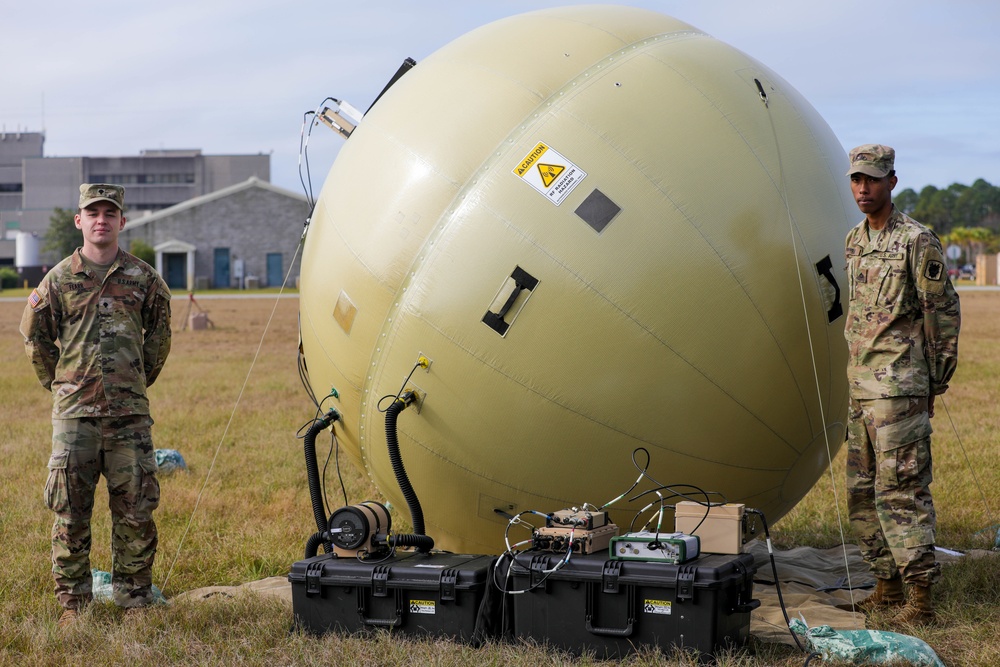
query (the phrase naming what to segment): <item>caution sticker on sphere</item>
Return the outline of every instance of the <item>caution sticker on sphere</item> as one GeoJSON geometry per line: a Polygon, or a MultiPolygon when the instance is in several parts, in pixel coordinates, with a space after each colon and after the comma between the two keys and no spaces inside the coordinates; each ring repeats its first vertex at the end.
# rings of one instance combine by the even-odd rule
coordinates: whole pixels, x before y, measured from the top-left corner
{"type": "Polygon", "coordinates": [[[433,600],[411,600],[409,604],[409,612],[415,614],[436,614],[435,603],[433,600]]]}
{"type": "Polygon", "coordinates": [[[644,602],[644,613],[655,614],[670,615],[672,611],[671,601],[667,600],[660,600],[646,599],[644,602]]]}
{"type": "Polygon", "coordinates": [[[587,175],[583,170],[543,142],[539,142],[522,160],[513,170],[514,174],[558,206],[587,175]]]}

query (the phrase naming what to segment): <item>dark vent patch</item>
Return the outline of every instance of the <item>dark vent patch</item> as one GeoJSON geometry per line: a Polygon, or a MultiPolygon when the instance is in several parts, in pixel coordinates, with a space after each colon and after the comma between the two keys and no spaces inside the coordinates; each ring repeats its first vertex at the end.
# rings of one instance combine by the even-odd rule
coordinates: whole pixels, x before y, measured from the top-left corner
{"type": "Polygon", "coordinates": [[[574,212],[599,234],[614,218],[622,210],[619,206],[599,190],[595,189],[586,198],[574,212]]]}

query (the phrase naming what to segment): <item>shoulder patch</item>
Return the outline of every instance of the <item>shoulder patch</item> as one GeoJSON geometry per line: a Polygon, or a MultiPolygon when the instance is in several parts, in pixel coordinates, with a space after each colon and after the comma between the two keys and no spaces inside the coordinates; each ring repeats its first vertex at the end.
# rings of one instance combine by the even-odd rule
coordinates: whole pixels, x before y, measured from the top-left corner
{"type": "Polygon", "coordinates": [[[939,294],[943,293],[947,279],[947,273],[942,254],[936,246],[930,246],[924,253],[916,282],[918,290],[934,294],[939,294]]]}
{"type": "Polygon", "coordinates": [[[942,280],[944,273],[944,268],[942,263],[935,260],[927,261],[924,273],[924,277],[929,280],[934,281],[938,281],[942,280]]]}
{"type": "Polygon", "coordinates": [[[31,293],[28,298],[28,303],[32,309],[33,308],[37,307],[41,300],[41,297],[38,292],[37,289],[33,289],[31,293]]]}

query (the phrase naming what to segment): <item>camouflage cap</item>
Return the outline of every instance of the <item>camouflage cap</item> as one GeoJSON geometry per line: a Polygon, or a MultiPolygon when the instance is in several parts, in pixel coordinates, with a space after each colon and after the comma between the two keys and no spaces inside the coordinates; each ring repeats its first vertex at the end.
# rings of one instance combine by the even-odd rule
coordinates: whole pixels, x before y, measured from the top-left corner
{"type": "Polygon", "coordinates": [[[893,148],[887,146],[875,144],[865,144],[851,150],[849,156],[851,166],[846,175],[850,176],[855,173],[861,173],[878,178],[884,177],[894,169],[894,159],[895,153],[893,148]]]}
{"type": "Polygon", "coordinates": [[[84,208],[98,201],[107,201],[116,205],[120,210],[124,210],[124,187],[112,184],[85,184],[80,185],[80,191],[79,208],[84,208]]]}

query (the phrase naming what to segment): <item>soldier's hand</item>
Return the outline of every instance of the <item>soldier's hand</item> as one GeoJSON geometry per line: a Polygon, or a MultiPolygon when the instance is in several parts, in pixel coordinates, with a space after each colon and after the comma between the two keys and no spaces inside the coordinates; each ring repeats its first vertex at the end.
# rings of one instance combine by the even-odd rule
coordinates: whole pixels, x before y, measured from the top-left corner
{"type": "Polygon", "coordinates": [[[928,398],[928,414],[929,418],[934,418],[934,405],[935,395],[931,393],[928,398]]]}

